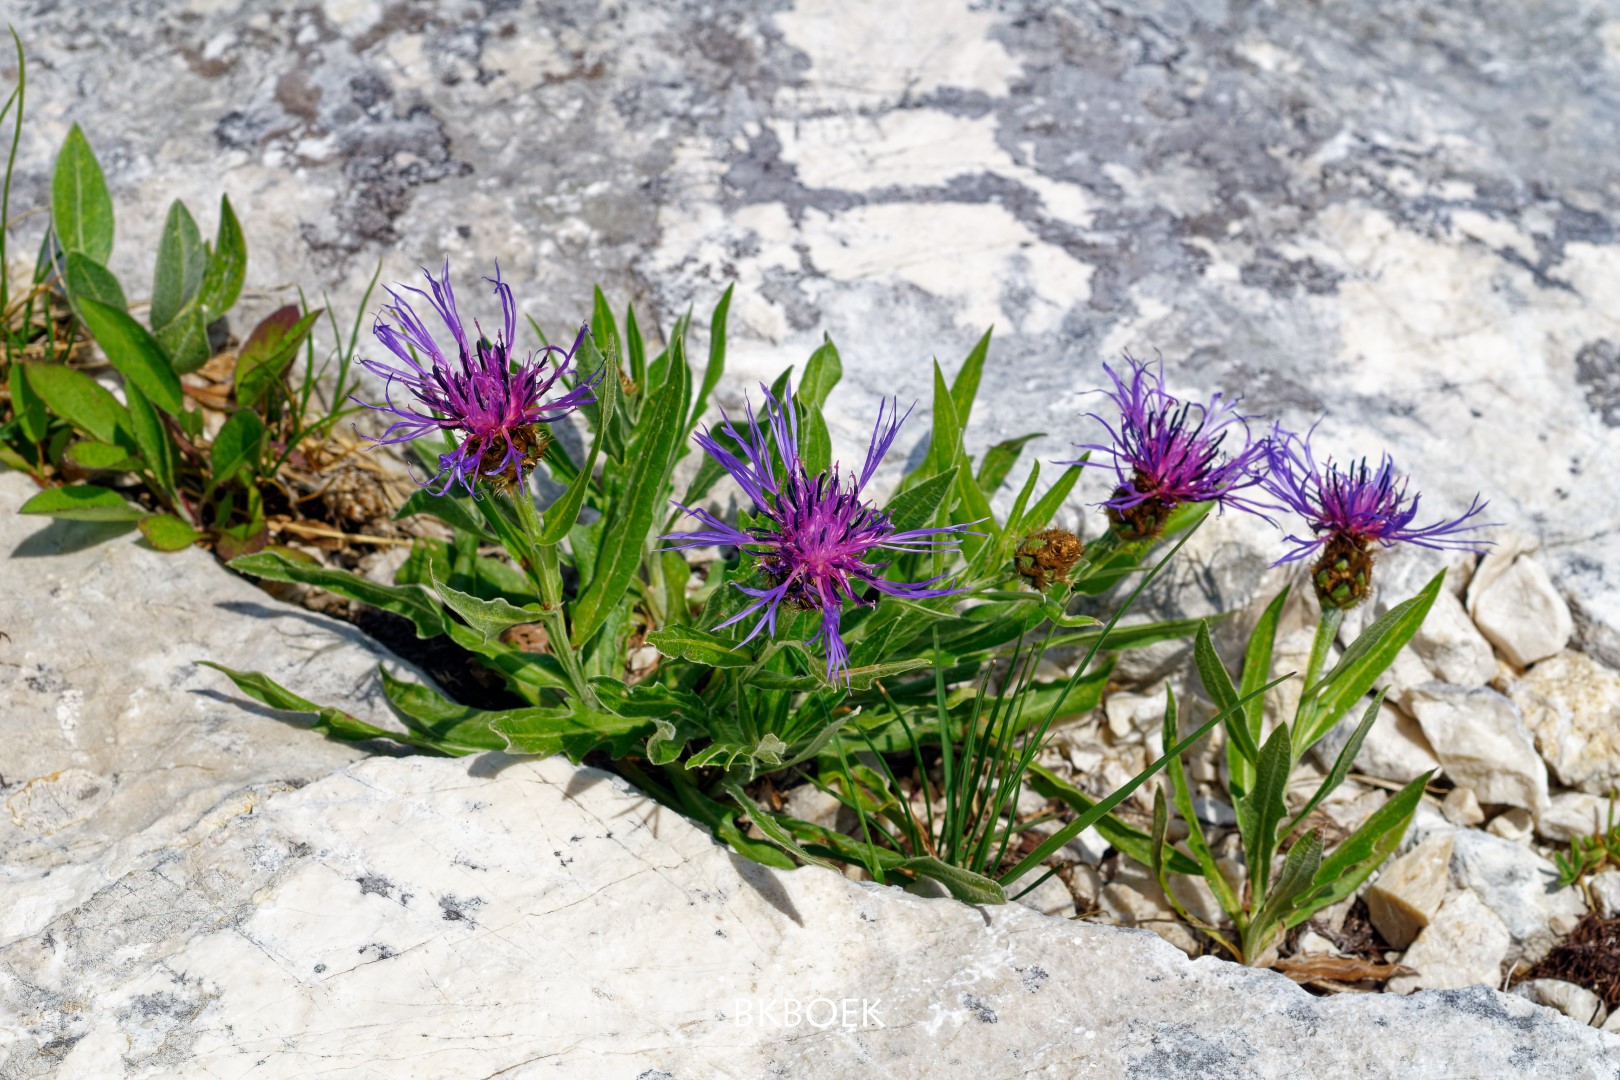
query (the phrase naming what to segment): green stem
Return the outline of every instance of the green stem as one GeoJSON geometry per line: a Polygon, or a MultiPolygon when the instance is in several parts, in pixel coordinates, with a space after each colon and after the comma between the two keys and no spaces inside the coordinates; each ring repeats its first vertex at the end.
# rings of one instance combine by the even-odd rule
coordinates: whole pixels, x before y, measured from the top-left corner
{"type": "Polygon", "coordinates": [[[544,614],[540,617],[552,646],[552,653],[562,666],[577,699],[594,708],[600,708],[600,703],[586,678],[570,639],[563,603],[560,561],[556,545],[542,545],[537,539],[541,533],[541,520],[528,489],[526,476],[512,493],[527,548],[522,554],[524,567],[540,598],[544,614]]]}
{"type": "MultiPolygon", "coordinates": [[[[1309,730],[1315,709],[1314,689],[1325,668],[1343,618],[1343,609],[1326,605],[1321,612],[1302,685],[1303,695],[1297,709],[1294,727],[1290,733],[1291,741],[1297,741],[1303,731],[1309,730]]],[[[1296,764],[1301,751],[1296,744],[1291,751],[1296,764]]]]}

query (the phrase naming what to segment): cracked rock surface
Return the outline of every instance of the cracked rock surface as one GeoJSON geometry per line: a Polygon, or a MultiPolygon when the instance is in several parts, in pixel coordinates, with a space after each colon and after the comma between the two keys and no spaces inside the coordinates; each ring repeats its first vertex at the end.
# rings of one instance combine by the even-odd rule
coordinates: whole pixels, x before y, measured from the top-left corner
{"type": "Polygon", "coordinates": [[[634,794],[619,779],[557,759],[534,761],[487,755],[472,759],[372,759],[244,808],[216,808],[167,849],[39,932],[0,949],[0,1015],[9,1034],[7,1076],[557,1076],[878,1075],[895,1077],[1072,1075],[1173,1078],[1333,1076],[1610,1078],[1620,1069],[1620,1040],[1487,988],[1314,998],[1281,976],[1185,955],[1152,934],[1049,918],[1015,904],[989,910],[856,883],[818,868],[782,873],[740,860],[683,819],[634,794]]]}

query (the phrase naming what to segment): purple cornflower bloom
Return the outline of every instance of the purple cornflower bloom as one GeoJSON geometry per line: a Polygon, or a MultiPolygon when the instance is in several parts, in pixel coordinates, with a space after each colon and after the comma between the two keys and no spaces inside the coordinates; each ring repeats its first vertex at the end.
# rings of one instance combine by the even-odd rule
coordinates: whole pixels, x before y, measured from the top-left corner
{"type": "Polygon", "coordinates": [[[1275,565],[1298,561],[1320,550],[1321,555],[1313,567],[1313,583],[1324,606],[1351,608],[1370,595],[1374,544],[1387,549],[1400,542],[1433,549],[1481,550],[1491,542],[1462,534],[1494,524],[1475,520],[1487,507],[1477,494],[1465,512],[1454,519],[1414,527],[1422,495],[1407,496],[1409,477],[1398,474],[1387,452],[1374,467],[1364,458],[1343,469],[1330,459],[1319,465],[1310,448],[1310,433],[1303,437],[1278,427],[1264,445],[1269,469],[1263,483],[1266,490],[1308,522],[1311,538],[1286,537],[1295,547],[1275,565]]]}
{"type": "Polygon", "coordinates": [[[388,288],[393,303],[382,308],[395,325],[378,318],[372,332],[403,366],[364,358],[360,365],[386,380],[385,404],[356,403],[397,418],[379,437],[369,438],[373,445],[401,444],[435,431],[451,431],[458,439],[457,449],[439,456],[440,472],[421,483],[426,487],[444,479],[439,495],[458,482],[472,495],[480,477],[506,488],[522,485],[524,472],[537,462],[551,438],[542,427],[595,400],[592,390],[602,374],[587,377],[552,401],[543,400],[568,370],[588,328],[582,327],[571,348],[549,345],[517,362],[512,357],[517,311],[510,287],[501,280],[498,263],[491,283],[500,302],[503,321],[500,334],[491,342],[474,320],[475,339],[469,338],[457,308],[446,260],[441,280],[423,268],[431,293],[409,286],[399,286],[425,301],[444,323],[454,348],[454,358],[448,357],[402,294],[388,288]],[[396,406],[391,397],[394,382],[404,384],[416,401],[396,406]]]}
{"type": "Polygon", "coordinates": [[[728,525],[703,509],[674,504],[704,526],[694,532],[669,534],[660,538],[675,541],[670,550],[713,545],[734,546],[754,556],[771,583],[769,588],[737,587],[756,601],[719,626],[729,626],[756,612],[762,613],[744,643],[766,630],[774,634],[779,606],[820,611],[820,627],[805,644],[825,639],[828,682],[848,681],[849,656],[839,632],[843,602],[875,605],[861,594],[866,590],[917,600],[952,595],[962,590],[933,586],[941,577],[910,583],[885,580],[882,574],[888,563],[864,561],[874,548],[902,552],[955,550],[963,525],[897,531],[887,515],[860,497],[904,421],[895,402],[882,403],[861,472],[842,478],[838,465],[812,476],[800,456],[796,415],[790,383],[779,400],[763,386],[766,423],[774,437],[775,452],[748,402],[746,429],[741,432],[723,412],[720,430],[741,448],[741,459],[705,429],[693,439],[735,479],[763,520],[746,529],[728,525]]]}
{"type": "Polygon", "coordinates": [[[1250,436],[1245,417],[1237,412],[1236,401],[1226,401],[1218,392],[1205,404],[1181,401],[1164,389],[1162,370],[1154,371],[1126,355],[1127,379],[1103,364],[1115,387],[1104,392],[1119,408],[1118,428],[1098,413],[1086,414],[1103,425],[1112,440],[1105,444],[1077,444],[1077,448],[1107,456],[1108,461],[1088,461],[1091,467],[1113,466],[1119,483],[1110,498],[1102,503],[1118,535],[1130,541],[1157,537],[1174,507],[1184,503],[1212,501],[1262,515],[1270,508],[1239,494],[1259,483],[1255,470],[1263,449],[1250,436]],[[1228,452],[1223,449],[1229,434],[1242,441],[1228,452]]]}

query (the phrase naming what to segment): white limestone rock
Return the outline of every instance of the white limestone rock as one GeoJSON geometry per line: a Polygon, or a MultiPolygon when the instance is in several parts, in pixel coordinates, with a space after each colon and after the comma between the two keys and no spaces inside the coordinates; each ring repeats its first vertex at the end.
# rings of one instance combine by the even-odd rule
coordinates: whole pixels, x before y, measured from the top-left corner
{"type": "Polygon", "coordinates": [[[1575,629],[1570,609],[1540,561],[1528,554],[1513,555],[1503,551],[1488,553],[1477,572],[1468,592],[1468,611],[1481,632],[1517,667],[1523,668],[1555,655],[1566,647],[1575,629]]]}
{"type": "Polygon", "coordinates": [[[1507,958],[1534,964],[1588,912],[1579,890],[1558,886],[1555,866],[1528,846],[1475,830],[1459,830],[1455,833],[1451,864],[1453,885],[1472,890],[1505,924],[1512,940],[1507,958]]]}
{"type": "Polygon", "coordinates": [[[1509,699],[1491,689],[1465,689],[1429,684],[1411,691],[1406,702],[1450,779],[1473,788],[1479,801],[1523,807],[1538,815],[1545,809],[1548,797],[1546,766],[1536,752],[1534,744],[1517,707],[1509,699]]]}
{"type": "Polygon", "coordinates": [[[1620,803],[1611,803],[1610,799],[1583,792],[1560,792],[1550,797],[1548,810],[1537,821],[1537,833],[1545,839],[1557,843],[1565,843],[1578,836],[1585,837],[1608,830],[1611,822],[1620,826],[1620,803]]]}
{"type": "Polygon", "coordinates": [[[1543,978],[1526,980],[1514,986],[1509,993],[1525,998],[1545,1007],[1551,1008],[1576,1021],[1595,1027],[1602,1027],[1608,1018],[1608,1010],[1597,994],[1590,989],[1564,980],[1543,978]]]}
{"type": "Polygon", "coordinates": [[[1396,976],[1388,981],[1387,990],[1396,995],[1419,990],[1449,989],[1473,985],[1496,986],[1512,942],[1511,935],[1503,920],[1471,891],[1459,890],[1450,894],[1403,956],[1402,963],[1414,969],[1417,974],[1396,976]]]}
{"type": "Polygon", "coordinates": [[[377,1071],[402,1079],[533,1072],[592,1075],[609,1061],[616,1076],[771,1075],[790,1078],[872,1074],[903,1078],[1031,1075],[1178,1076],[1189,1060],[1199,1075],[1435,1077],[1506,1075],[1529,1054],[1551,1076],[1595,1077],[1620,1065],[1620,1041],[1483,986],[1416,995],[1311,996],[1281,976],[1206,957],[1194,963],[1150,934],[1047,918],[1016,904],[984,909],[857,883],[818,868],[781,872],[740,860],[699,829],[596,770],[488,754],[474,759],[374,759],[258,802],[250,814],[225,808],[37,934],[0,949],[0,1011],[9,1028],[7,1076],[196,1077],[244,1073],[271,1078],[377,1071]]]}
{"type": "Polygon", "coordinates": [[[1620,673],[1582,652],[1565,651],[1536,663],[1524,676],[1511,684],[1510,692],[1535,738],[1538,749],[1555,776],[1565,785],[1598,795],[1620,789],[1620,673]]]}
{"type": "Polygon", "coordinates": [[[1405,949],[1429,923],[1445,898],[1450,886],[1450,861],[1453,845],[1453,834],[1442,834],[1426,840],[1388,864],[1362,892],[1371,920],[1388,943],[1396,949],[1405,949]]]}
{"type": "Polygon", "coordinates": [[[1586,886],[1591,897],[1594,908],[1601,917],[1608,919],[1620,917],[1620,869],[1607,869],[1591,875],[1586,880],[1586,886]]]}
{"type": "MultiPolygon", "coordinates": [[[[1406,783],[1427,772],[1439,769],[1441,764],[1420,725],[1413,719],[1386,701],[1382,704],[1354,762],[1354,770],[1379,779],[1406,783]]],[[[1353,708],[1312,750],[1324,768],[1330,768],[1349,740],[1361,719],[1362,709],[1353,708]]]]}
{"type": "Polygon", "coordinates": [[[196,666],[199,659],[263,672],[314,701],[341,701],[355,716],[395,728],[375,672],[391,655],[349,625],[277,602],[197,549],[164,555],[133,541],[131,532],[18,515],[15,510],[38,489],[20,473],[0,473],[0,673],[0,933],[0,944],[36,932],[60,912],[84,901],[151,853],[171,846],[179,833],[233,793],[242,793],[244,811],[268,792],[318,777],[365,754],[365,749],[312,736],[305,722],[246,701],[219,673],[196,666]]]}

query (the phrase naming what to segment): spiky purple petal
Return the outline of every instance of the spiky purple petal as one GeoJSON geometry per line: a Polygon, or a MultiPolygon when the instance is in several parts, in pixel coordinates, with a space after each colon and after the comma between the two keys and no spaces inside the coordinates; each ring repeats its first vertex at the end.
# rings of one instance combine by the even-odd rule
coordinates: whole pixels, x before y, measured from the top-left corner
{"type": "Polygon", "coordinates": [[[1408,496],[1409,477],[1397,473],[1392,459],[1386,452],[1374,467],[1364,458],[1342,468],[1330,458],[1319,464],[1309,443],[1315,427],[1303,437],[1277,425],[1271,437],[1262,443],[1268,467],[1263,483],[1266,490],[1289,509],[1303,517],[1311,530],[1311,538],[1289,535],[1285,539],[1296,546],[1276,564],[1300,561],[1336,537],[1346,538],[1366,548],[1374,542],[1386,548],[1402,542],[1437,550],[1454,549],[1481,551],[1492,542],[1463,534],[1495,524],[1476,520],[1488,505],[1477,494],[1466,511],[1456,518],[1415,526],[1422,494],[1408,496]]]}
{"type": "Polygon", "coordinates": [[[454,298],[447,260],[440,279],[424,268],[429,290],[404,285],[386,290],[392,302],[382,308],[393,324],[378,317],[373,334],[399,363],[363,358],[360,365],[385,380],[383,405],[353,399],[359,404],[394,418],[380,436],[367,437],[374,446],[403,443],[440,430],[454,434],[457,449],[439,456],[440,472],[421,482],[427,487],[444,480],[438,495],[459,484],[472,494],[479,479],[488,477],[519,481],[536,441],[536,426],[558,422],[580,406],[595,401],[593,388],[602,376],[596,372],[548,402],[547,397],[567,374],[588,329],[583,326],[570,348],[549,345],[517,362],[513,356],[517,309],[510,287],[501,279],[498,264],[490,281],[501,308],[501,331],[492,342],[480,332],[470,339],[454,298]],[[447,354],[401,291],[427,304],[444,324],[453,349],[447,354]],[[414,401],[396,405],[393,394],[395,382],[407,389],[414,401]]]}
{"type": "MultiPolygon", "coordinates": [[[[1206,404],[1182,401],[1164,389],[1162,374],[1126,356],[1127,378],[1103,364],[1115,388],[1102,391],[1119,409],[1117,426],[1099,413],[1086,414],[1100,423],[1110,438],[1107,443],[1075,444],[1101,458],[1084,462],[1091,467],[1112,467],[1118,480],[1114,495],[1099,505],[1115,511],[1129,510],[1155,499],[1166,509],[1185,503],[1210,501],[1263,515],[1272,508],[1243,494],[1259,484],[1256,468],[1264,451],[1250,435],[1246,418],[1237,411],[1237,402],[1217,393],[1206,404]]],[[[1083,464],[1072,460],[1061,464],[1083,464]]]]}
{"type": "Polygon", "coordinates": [[[704,509],[674,504],[703,527],[691,532],[665,535],[671,550],[712,545],[735,546],[755,557],[771,582],[770,588],[737,587],[754,601],[720,626],[725,627],[759,614],[745,641],[765,632],[773,635],[781,604],[819,611],[820,625],[806,645],[824,641],[829,682],[848,681],[849,655],[838,628],[844,603],[874,604],[863,595],[868,589],[889,596],[922,599],[953,595],[961,590],[935,586],[941,577],[913,583],[890,581],[881,576],[889,563],[865,561],[869,553],[879,549],[903,552],[955,550],[965,525],[897,530],[887,515],[860,497],[905,419],[894,400],[881,405],[861,471],[845,478],[838,465],[812,476],[799,454],[797,415],[789,383],[779,399],[764,385],[764,426],[747,401],[745,423],[739,428],[724,412],[717,430],[731,442],[729,446],[706,427],[693,440],[733,477],[764,521],[746,529],[725,524],[704,509]]]}

